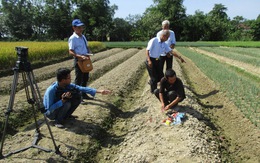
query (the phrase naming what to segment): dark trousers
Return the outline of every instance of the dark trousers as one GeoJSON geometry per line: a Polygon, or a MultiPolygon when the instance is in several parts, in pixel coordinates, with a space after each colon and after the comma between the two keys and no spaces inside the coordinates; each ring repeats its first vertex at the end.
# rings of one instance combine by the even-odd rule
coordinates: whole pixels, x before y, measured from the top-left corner
{"type": "MultiPolygon", "coordinates": [[[[160,56],[160,68],[163,73],[163,70],[165,62],[166,62],[166,71],[168,69],[172,69],[173,63],[172,65],[173,61],[173,56],[170,57],[166,56],[160,56]]],[[[165,75],[162,73],[161,76],[162,77],[165,75]]]]}
{"type": "Polygon", "coordinates": [[[60,123],[65,119],[69,117],[76,109],[79,105],[81,101],[81,99],[79,98],[73,98],[64,103],[62,107],[58,108],[48,115],[47,116],[49,119],[54,120],[56,121],[54,122],[60,123]]]}
{"type": "MultiPolygon", "coordinates": [[[[167,105],[169,104],[177,98],[177,93],[174,91],[165,91],[163,94],[164,104],[167,105]]],[[[155,96],[160,100],[159,95],[159,89],[156,89],[154,92],[155,96]]]]}
{"type": "MultiPolygon", "coordinates": [[[[85,87],[87,86],[87,83],[89,79],[89,73],[83,73],[80,69],[77,63],[76,62],[74,66],[75,68],[75,79],[74,83],[77,85],[85,87]]],[[[87,94],[82,94],[82,96],[84,96],[87,94]]]]}
{"type": "Polygon", "coordinates": [[[156,88],[157,90],[157,84],[161,79],[161,75],[162,73],[159,65],[160,63],[159,59],[151,58],[150,58],[152,63],[152,67],[149,67],[148,64],[147,60],[145,63],[146,63],[146,67],[148,71],[150,78],[150,83],[149,81],[151,88],[151,93],[153,93],[156,88]]]}

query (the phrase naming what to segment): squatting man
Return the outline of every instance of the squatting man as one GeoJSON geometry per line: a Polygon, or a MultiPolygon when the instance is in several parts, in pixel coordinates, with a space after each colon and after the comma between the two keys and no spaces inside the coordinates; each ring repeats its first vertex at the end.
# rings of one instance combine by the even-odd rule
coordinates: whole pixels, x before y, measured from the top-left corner
{"type": "Polygon", "coordinates": [[[62,123],[66,119],[71,118],[75,118],[75,116],[72,116],[73,112],[74,112],[81,102],[81,96],[82,92],[85,93],[89,94],[94,97],[97,93],[104,95],[110,94],[112,92],[109,90],[98,90],[94,88],[86,87],[84,87],[71,83],[71,70],[70,70],[66,68],[59,68],[57,71],[56,78],[57,76],[57,81],[52,84],[52,85],[48,87],[45,93],[43,101],[46,111],[46,116],[50,119],[55,121],[55,126],[59,128],[63,128],[64,127],[62,123]]]}
{"type": "Polygon", "coordinates": [[[154,93],[156,97],[160,100],[161,104],[162,108],[161,106],[162,111],[165,111],[169,109],[173,109],[177,106],[179,102],[181,102],[186,98],[184,88],[183,82],[178,77],[177,79],[175,71],[172,69],[167,69],[165,73],[165,76],[161,79],[160,84],[160,88],[155,90],[154,93]]]}

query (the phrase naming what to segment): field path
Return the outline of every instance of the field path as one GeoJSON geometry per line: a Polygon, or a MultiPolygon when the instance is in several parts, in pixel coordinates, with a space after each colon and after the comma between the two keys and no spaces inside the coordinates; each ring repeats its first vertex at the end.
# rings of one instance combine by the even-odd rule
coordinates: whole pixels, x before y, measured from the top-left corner
{"type": "Polygon", "coordinates": [[[260,67],[257,67],[249,64],[234,60],[218,55],[214,53],[203,50],[198,48],[191,47],[189,48],[197,52],[214,58],[221,62],[223,62],[230,65],[234,66],[238,68],[246,71],[254,75],[259,77],[260,75],[260,67]]]}

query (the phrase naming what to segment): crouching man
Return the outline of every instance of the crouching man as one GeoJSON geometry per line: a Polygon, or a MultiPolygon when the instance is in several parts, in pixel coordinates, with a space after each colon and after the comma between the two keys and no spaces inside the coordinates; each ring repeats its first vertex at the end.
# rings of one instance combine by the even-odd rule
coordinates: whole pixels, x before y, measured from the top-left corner
{"type": "Polygon", "coordinates": [[[43,101],[46,111],[46,115],[49,119],[54,120],[55,120],[55,126],[59,128],[63,128],[62,121],[68,118],[73,118],[72,113],[74,112],[81,102],[81,92],[86,93],[92,95],[90,96],[95,96],[97,92],[103,95],[106,95],[111,93],[111,91],[107,90],[98,90],[94,88],[86,87],[84,87],[71,83],[71,70],[70,70],[66,68],[61,68],[57,70],[56,78],[57,76],[57,81],[47,88],[46,92],[45,93],[43,101]]]}
{"type": "Polygon", "coordinates": [[[182,81],[178,78],[177,79],[176,74],[174,70],[172,69],[167,69],[165,73],[165,76],[161,79],[160,84],[160,89],[156,89],[154,92],[155,96],[160,100],[162,107],[162,111],[166,111],[167,110],[175,107],[178,103],[182,101],[186,98],[184,88],[182,81]]]}

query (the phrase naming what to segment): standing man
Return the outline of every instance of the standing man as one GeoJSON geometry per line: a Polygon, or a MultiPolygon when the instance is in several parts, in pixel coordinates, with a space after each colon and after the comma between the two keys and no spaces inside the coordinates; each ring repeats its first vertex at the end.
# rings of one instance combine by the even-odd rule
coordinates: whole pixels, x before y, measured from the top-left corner
{"type": "MultiPolygon", "coordinates": [[[[162,30],[157,33],[157,37],[159,37],[159,33],[163,30],[169,30],[169,33],[170,31],[170,35],[169,38],[164,42],[172,49],[174,49],[176,42],[175,34],[174,31],[170,30],[169,29],[170,23],[168,20],[164,20],[162,23],[162,30]]],[[[173,60],[173,55],[172,55],[168,53],[166,54],[167,53],[162,53],[160,56],[160,67],[163,72],[164,64],[166,61],[166,70],[169,69],[171,69],[173,65],[172,66],[173,60]]]]}
{"type": "Polygon", "coordinates": [[[159,61],[160,54],[164,53],[168,53],[177,57],[182,61],[180,62],[186,62],[180,57],[182,56],[177,55],[177,53],[172,50],[165,42],[168,38],[170,34],[169,30],[162,30],[159,35],[159,37],[155,37],[150,40],[146,49],[146,67],[148,71],[150,78],[149,84],[151,85],[151,93],[154,93],[154,91],[157,87],[157,84],[160,80],[163,75],[163,72],[161,68],[160,67],[160,59],[159,61]]]}
{"type": "Polygon", "coordinates": [[[79,105],[81,101],[81,92],[87,93],[93,96],[95,96],[97,92],[103,95],[106,95],[111,93],[111,91],[107,90],[98,90],[94,88],[86,87],[82,87],[78,85],[74,84],[71,83],[71,75],[70,72],[72,71],[66,68],[59,68],[57,71],[56,78],[57,76],[57,81],[47,88],[46,92],[45,92],[43,101],[46,111],[46,115],[49,119],[54,120],[55,120],[55,126],[59,128],[63,128],[63,121],[68,118],[75,118],[72,114],[76,109],[79,105]]]}
{"type": "Polygon", "coordinates": [[[165,76],[161,79],[160,84],[160,89],[156,89],[154,92],[155,96],[160,100],[162,107],[162,111],[165,111],[176,106],[177,106],[178,103],[182,101],[186,98],[184,88],[184,86],[182,82],[179,78],[176,77],[176,74],[174,70],[172,69],[167,69],[165,73],[165,76]]]}
{"type": "MultiPolygon", "coordinates": [[[[82,33],[83,32],[85,28],[84,23],[82,23],[80,19],[76,19],[72,21],[72,27],[74,32],[70,37],[68,41],[69,49],[69,54],[71,54],[74,58],[75,77],[75,81],[74,81],[76,85],[79,85],[84,87],[87,86],[87,83],[89,79],[89,73],[83,73],[80,69],[77,63],[78,60],[85,60],[90,59],[90,56],[88,54],[92,53],[91,52],[88,46],[88,42],[86,38],[82,33]]],[[[94,99],[90,97],[85,93],[82,93],[82,99],[94,99]]]]}

